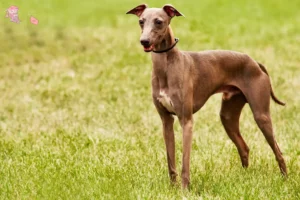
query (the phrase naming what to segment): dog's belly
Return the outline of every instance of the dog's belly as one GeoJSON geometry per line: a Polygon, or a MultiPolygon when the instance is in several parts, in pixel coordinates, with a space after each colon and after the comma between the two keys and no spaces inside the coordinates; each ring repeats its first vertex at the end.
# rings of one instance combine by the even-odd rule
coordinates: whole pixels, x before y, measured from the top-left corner
{"type": "Polygon", "coordinates": [[[156,99],[171,113],[175,113],[175,111],[173,105],[173,104],[170,97],[168,96],[164,90],[161,90],[159,93],[159,97],[156,99]]]}

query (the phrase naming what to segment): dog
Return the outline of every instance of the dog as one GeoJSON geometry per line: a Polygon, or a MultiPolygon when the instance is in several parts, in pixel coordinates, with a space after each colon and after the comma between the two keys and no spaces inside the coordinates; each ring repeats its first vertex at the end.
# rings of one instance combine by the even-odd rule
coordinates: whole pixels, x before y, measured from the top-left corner
{"type": "Polygon", "coordinates": [[[239,128],[239,120],[242,109],[247,102],[250,106],[255,120],[274,153],[281,172],[285,177],[287,174],[286,164],[279,147],[274,137],[270,112],[270,96],[277,104],[286,105],[276,98],[271,86],[270,78],[265,67],[251,58],[246,54],[233,51],[223,50],[216,50],[197,52],[179,51],[176,46],[179,40],[174,37],[170,24],[172,17],[184,15],[171,5],[167,4],[160,8],[148,8],[147,4],[142,4],[128,11],[127,14],[133,14],[139,17],[139,24],[142,31],[140,42],[143,47],[145,52],[151,52],[153,66],[152,75],[152,92],[153,102],[162,120],[163,134],[166,147],[168,168],[171,182],[176,182],[177,175],[175,161],[175,146],[173,125],[174,121],[173,115],[177,116],[183,131],[183,145],[182,168],[181,178],[182,182],[182,188],[188,188],[190,181],[190,157],[192,138],[193,114],[199,110],[205,103],[211,95],[218,93],[223,93],[220,115],[222,123],[228,136],[237,147],[243,167],[248,167],[249,148],[241,136],[239,128]]]}

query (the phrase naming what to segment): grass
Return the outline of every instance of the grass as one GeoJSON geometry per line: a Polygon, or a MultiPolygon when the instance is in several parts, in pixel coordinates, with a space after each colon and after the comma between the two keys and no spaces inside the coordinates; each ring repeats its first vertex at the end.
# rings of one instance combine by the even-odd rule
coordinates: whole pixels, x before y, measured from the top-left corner
{"type": "MultiPolygon", "coordinates": [[[[161,129],[161,122],[151,101],[151,64],[150,55],[144,53],[138,42],[140,33],[136,17],[127,15],[123,13],[142,2],[125,0],[121,1],[85,1],[57,0],[40,2],[32,0],[28,1],[17,1],[11,2],[0,1],[0,6],[3,13],[11,4],[19,7],[20,24],[14,24],[4,17],[0,19],[0,160],[0,199],[266,199],[300,199],[300,143],[299,106],[300,72],[299,67],[300,17],[298,0],[284,1],[260,0],[246,1],[212,0],[192,1],[167,1],[149,0],[147,5],[160,7],[165,3],[173,3],[187,18],[173,18],[172,25],[175,35],[180,38],[179,48],[183,50],[228,49],[246,52],[268,68],[276,95],[288,104],[284,107],[271,103],[272,116],[276,137],[287,161],[289,176],[287,180],[282,178],[273,154],[255,123],[248,105],[244,109],[241,120],[242,133],[250,149],[250,167],[246,170],[242,168],[236,149],[223,130],[218,115],[220,107],[220,95],[212,96],[203,108],[195,116],[193,147],[191,158],[191,188],[189,192],[180,190],[180,184],[172,188],[169,184],[164,144],[161,129]],[[28,22],[31,14],[41,21],[37,27],[28,22]]],[[[177,167],[179,173],[181,168],[181,128],[175,122],[177,167]]]]}

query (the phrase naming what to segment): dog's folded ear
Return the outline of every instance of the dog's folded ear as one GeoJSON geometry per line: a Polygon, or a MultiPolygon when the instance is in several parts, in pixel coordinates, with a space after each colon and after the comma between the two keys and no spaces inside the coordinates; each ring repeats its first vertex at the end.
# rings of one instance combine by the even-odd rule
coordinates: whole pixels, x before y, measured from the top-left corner
{"type": "Polygon", "coordinates": [[[175,9],[172,5],[168,4],[164,5],[163,9],[168,15],[169,16],[172,18],[175,16],[184,16],[184,15],[175,9]]]}
{"type": "Polygon", "coordinates": [[[125,14],[133,14],[138,16],[139,18],[141,15],[148,6],[146,5],[148,4],[142,4],[132,9],[125,14]]]}

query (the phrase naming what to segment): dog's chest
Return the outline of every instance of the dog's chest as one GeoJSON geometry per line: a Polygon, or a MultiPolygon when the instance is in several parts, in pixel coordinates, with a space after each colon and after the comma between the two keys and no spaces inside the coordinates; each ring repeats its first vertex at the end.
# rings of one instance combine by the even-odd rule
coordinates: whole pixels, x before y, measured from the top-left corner
{"type": "Polygon", "coordinates": [[[160,90],[159,95],[157,98],[157,99],[169,112],[174,113],[175,113],[172,101],[170,97],[168,95],[164,90],[160,90]]]}

